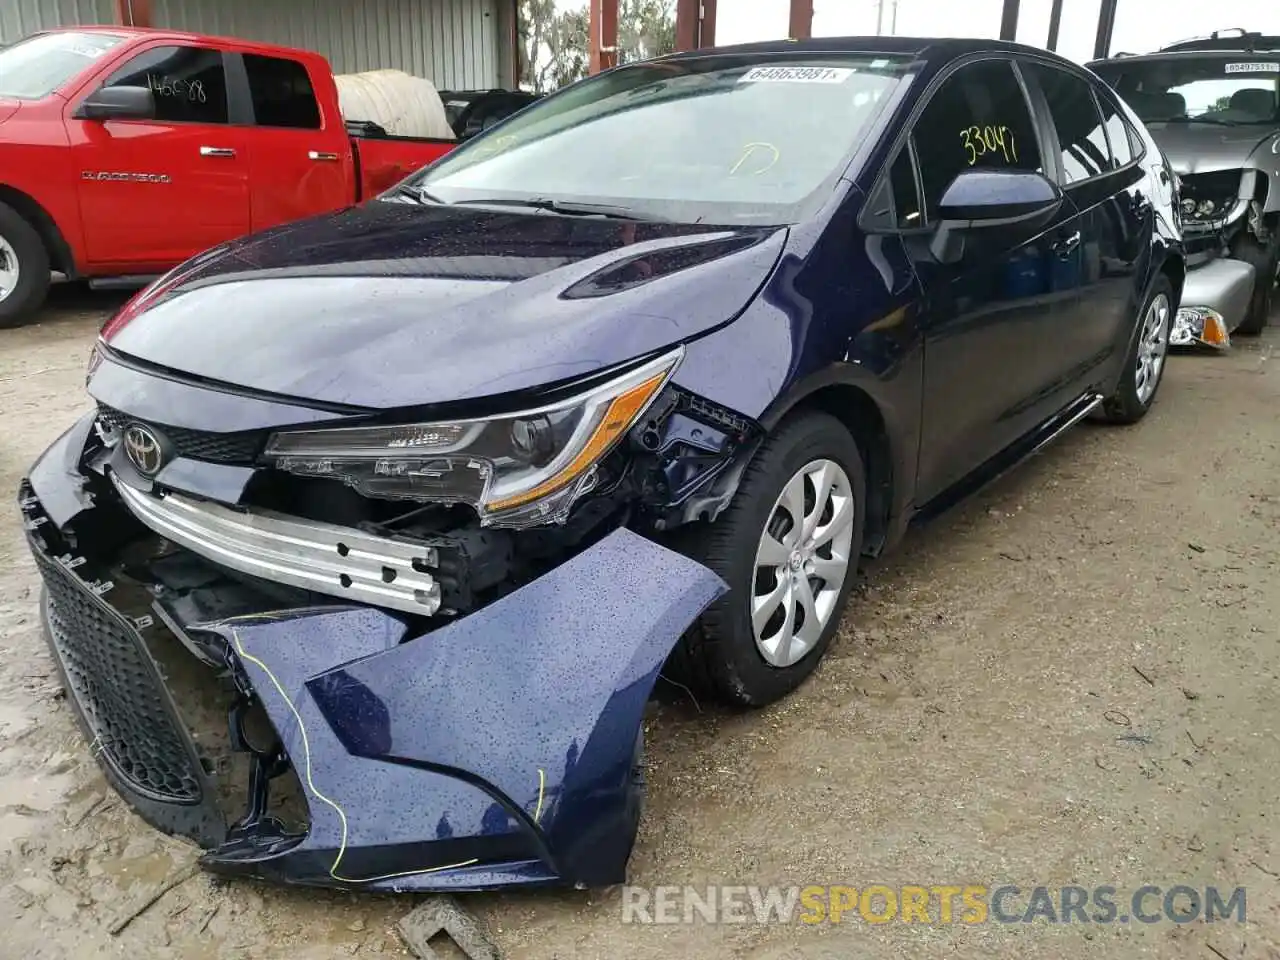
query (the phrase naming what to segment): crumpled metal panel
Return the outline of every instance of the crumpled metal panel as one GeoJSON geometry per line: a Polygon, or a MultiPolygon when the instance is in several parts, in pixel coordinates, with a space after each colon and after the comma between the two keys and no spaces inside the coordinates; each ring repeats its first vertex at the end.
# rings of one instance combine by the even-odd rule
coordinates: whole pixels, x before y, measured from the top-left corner
{"type": "Polygon", "coordinates": [[[292,612],[222,624],[298,769],[312,815],[311,832],[290,858],[312,850],[336,852],[327,872],[336,882],[389,882],[401,889],[463,885],[458,873],[480,871],[505,884],[519,878],[477,858],[443,859],[465,839],[523,835],[537,854],[528,877],[594,885],[622,881],[633,840],[637,810],[632,764],[646,700],[671,647],[708,604],[728,588],[709,568],[626,530],[619,530],[534,582],[450,626],[402,643],[402,621],[374,609],[292,612]],[[408,843],[423,858],[408,868],[393,855],[370,861],[367,850],[408,843]],[[385,877],[377,863],[384,861],[401,876],[385,877]],[[366,867],[362,874],[346,872],[358,860],[366,867]]]}

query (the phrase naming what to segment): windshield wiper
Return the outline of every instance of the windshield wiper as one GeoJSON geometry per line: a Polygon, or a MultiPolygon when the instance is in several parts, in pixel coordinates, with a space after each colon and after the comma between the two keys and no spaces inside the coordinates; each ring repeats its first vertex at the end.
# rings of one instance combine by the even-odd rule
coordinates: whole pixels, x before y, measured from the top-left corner
{"type": "Polygon", "coordinates": [[[657,221],[663,218],[640,214],[627,207],[612,205],[557,200],[550,198],[483,198],[458,201],[458,205],[468,204],[517,207],[545,210],[554,213],[573,216],[591,216],[630,221],[657,221]]]}
{"type": "Polygon", "coordinates": [[[416,186],[409,182],[405,182],[392,187],[385,196],[393,197],[401,201],[409,201],[419,204],[433,204],[448,205],[446,201],[424,189],[416,186]]]}

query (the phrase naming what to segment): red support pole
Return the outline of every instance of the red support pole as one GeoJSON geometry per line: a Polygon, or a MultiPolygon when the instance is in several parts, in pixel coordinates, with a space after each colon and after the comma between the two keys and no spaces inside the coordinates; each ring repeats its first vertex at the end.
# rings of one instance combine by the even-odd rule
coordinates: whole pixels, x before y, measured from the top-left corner
{"type": "Polygon", "coordinates": [[[590,0],[589,17],[589,73],[595,74],[616,66],[618,61],[618,0],[590,0]]]}
{"type": "Polygon", "coordinates": [[[788,36],[792,39],[808,39],[812,36],[813,0],[790,0],[790,8],[789,31],[788,36]]]}
{"type": "Polygon", "coordinates": [[[715,38],[716,0],[676,0],[676,51],[690,51],[715,46],[715,38]]]}
{"type": "Polygon", "coordinates": [[[675,51],[679,52],[695,50],[699,48],[700,30],[700,0],[677,0],[676,9],[676,22],[675,51]]]}
{"type": "Polygon", "coordinates": [[[127,26],[148,27],[153,26],[151,14],[151,0],[115,0],[117,23],[127,26]]]}

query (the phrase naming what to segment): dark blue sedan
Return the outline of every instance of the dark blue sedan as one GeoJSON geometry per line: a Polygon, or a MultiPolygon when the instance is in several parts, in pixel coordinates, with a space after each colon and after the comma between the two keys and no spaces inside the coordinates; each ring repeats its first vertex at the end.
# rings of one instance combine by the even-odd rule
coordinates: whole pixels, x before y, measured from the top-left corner
{"type": "Polygon", "coordinates": [[[416,890],[545,883],[610,884],[623,879],[640,809],[641,716],[659,675],[735,706],[762,706],[796,689],[830,648],[861,559],[889,549],[912,521],[935,513],[1088,415],[1126,425],[1144,417],[1158,390],[1185,271],[1171,173],[1138,119],[1089,72],[1040,50],[981,41],[847,38],[704,51],[617,68],[534,104],[367,205],[220,246],[176,269],[133,299],[102,329],[87,380],[97,406],[34,464],[19,496],[44,583],[44,624],[71,703],[111,783],[155,826],[200,840],[209,869],[296,883],[416,890]],[[249,763],[244,805],[223,810],[218,747],[249,763]],[[221,737],[192,736],[194,705],[210,698],[231,721],[221,737]],[[294,779],[300,808],[279,807],[279,780],[294,779]]]}

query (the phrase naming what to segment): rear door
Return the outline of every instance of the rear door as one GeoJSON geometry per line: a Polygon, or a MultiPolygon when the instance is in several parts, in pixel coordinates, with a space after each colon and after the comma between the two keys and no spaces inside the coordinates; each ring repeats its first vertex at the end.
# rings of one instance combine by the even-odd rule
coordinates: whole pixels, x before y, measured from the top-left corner
{"type": "Polygon", "coordinates": [[[939,263],[928,250],[943,192],[960,173],[969,169],[1014,169],[1045,173],[1040,134],[1021,84],[1009,59],[995,58],[966,63],[946,76],[915,121],[908,142],[914,153],[922,203],[919,211],[898,212],[904,228],[912,222],[920,226],[903,234],[925,293],[924,328],[925,352],[918,496],[924,503],[1031,430],[1055,411],[1045,397],[1045,356],[1060,349],[1056,336],[1063,300],[1076,294],[1063,288],[1054,266],[1060,221],[1039,228],[1022,225],[987,227],[966,235],[964,254],[958,263],[939,263]]]}
{"type": "Polygon", "coordinates": [[[242,76],[252,108],[253,127],[249,139],[251,218],[254,231],[350,205],[355,199],[354,166],[351,142],[337,108],[337,93],[329,73],[319,74],[301,60],[285,56],[245,53],[237,57],[235,69],[242,76]]]}
{"type": "Polygon", "coordinates": [[[232,125],[223,51],[198,44],[162,43],[141,50],[84,94],[105,86],[149,86],[156,100],[154,120],[84,120],[72,118],[79,101],[67,105],[68,134],[79,179],[79,200],[92,272],[156,272],[249,230],[248,162],[244,129],[232,125]]]}
{"type": "Polygon", "coordinates": [[[1148,176],[1132,146],[1129,128],[1107,93],[1085,78],[1050,64],[1032,61],[1021,65],[1036,105],[1049,115],[1054,133],[1057,174],[1075,215],[1058,230],[1054,267],[1065,283],[1079,287],[1079,297],[1074,301],[1057,333],[1061,347],[1048,374],[1061,391],[1078,393],[1099,377],[1106,361],[1128,346],[1128,334],[1139,307],[1134,280],[1139,258],[1149,251],[1154,212],[1148,176]]]}

